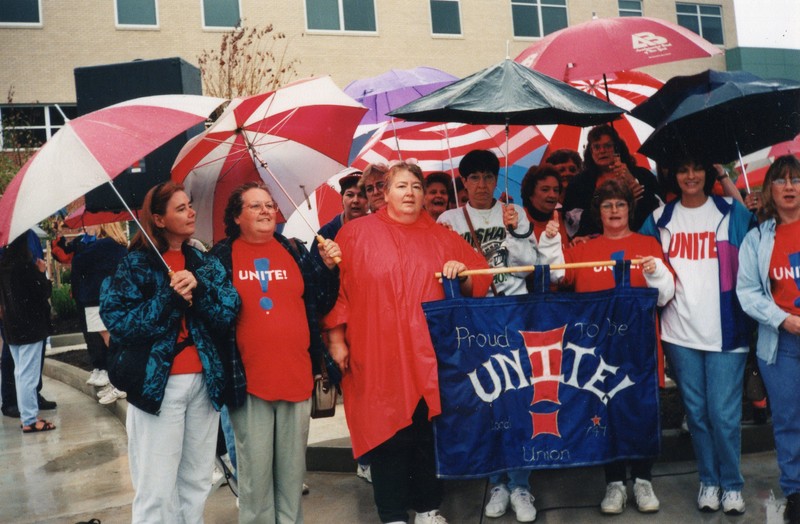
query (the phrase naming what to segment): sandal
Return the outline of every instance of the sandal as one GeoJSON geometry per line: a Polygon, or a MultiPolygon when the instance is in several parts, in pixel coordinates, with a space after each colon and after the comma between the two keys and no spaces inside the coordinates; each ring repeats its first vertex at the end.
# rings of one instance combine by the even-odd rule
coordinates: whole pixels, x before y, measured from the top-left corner
{"type": "Polygon", "coordinates": [[[41,419],[37,421],[37,422],[30,426],[22,426],[22,433],[34,433],[48,431],[56,429],[56,426],[52,423],[46,420],[41,419]]]}

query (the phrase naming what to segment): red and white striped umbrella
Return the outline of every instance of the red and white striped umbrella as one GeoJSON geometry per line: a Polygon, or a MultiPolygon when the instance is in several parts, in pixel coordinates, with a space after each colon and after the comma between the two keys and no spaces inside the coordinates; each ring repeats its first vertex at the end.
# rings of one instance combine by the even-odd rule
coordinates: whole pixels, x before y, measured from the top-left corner
{"type": "Polygon", "coordinates": [[[176,182],[183,183],[198,208],[211,211],[198,214],[195,237],[207,242],[217,241],[224,237],[224,208],[231,190],[245,181],[262,179],[272,190],[273,197],[287,219],[295,210],[295,203],[303,202],[325,180],[342,169],[347,160],[354,133],[366,109],[343,92],[326,76],[297,81],[271,92],[233,100],[226,110],[210,128],[184,146],[173,165],[172,177],[176,182]]]}
{"type": "MultiPolygon", "coordinates": [[[[436,171],[442,171],[457,175],[457,166],[463,156],[473,149],[485,149],[494,151],[504,166],[506,144],[505,127],[501,125],[475,125],[455,123],[438,124],[424,123],[396,129],[388,122],[381,127],[365,145],[351,165],[362,170],[370,163],[389,163],[397,160],[414,161],[426,174],[436,171]]],[[[547,142],[534,126],[517,126],[513,125],[509,127],[508,148],[508,164],[511,166],[547,142]]]]}
{"type": "MultiPolygon", "coordinates": [[[[647,74],[636,71],[623,71],[611,76],[607,83],[610,102],[624,109],[629,110],[646,100],[662,86],[663,82],[647,74]]],[[[587,144],[587,136],[590,129],[563,125],[538,126],[542,134],[549,138],[549,144],[543,159],[556,149],[567,148],[575,150],[582,154],[587,144]]],[[[628,115],[624,115],[621,119],[613,122],[614,128],[625,142],[639,166],[651,166],[651,160],[637,152],[641,144],[652,132],[652,127],[628,115]]],[[[600,99],[609,101],[606,97],[605,85],[602,79],[569,82],[575,87],[600,99]]]]}
{"type": "Polygon", "coordinates": [[[160,95],[130,100],[87,114],[67,122],[22,168],[8,186],[0,203],[0,245],[6,245],[28,229],[91,190],[111,180],[137,161],[187,129],[205,121],[210,113],[222,103],[224,99],[192,95],[160,95]]]}

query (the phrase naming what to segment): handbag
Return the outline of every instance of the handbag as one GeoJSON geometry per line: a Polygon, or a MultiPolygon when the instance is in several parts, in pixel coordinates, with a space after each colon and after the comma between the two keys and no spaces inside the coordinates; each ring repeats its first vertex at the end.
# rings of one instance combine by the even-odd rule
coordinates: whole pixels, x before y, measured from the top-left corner
{"type": "Polygon", "coordinates": [[[324,418],[334,416],[338,394],[338,389],[330,381],[327,370],[323,364],[322,369],[322,374],[315,377],[312,393],[311,414],[311,418],[324,418]]]}

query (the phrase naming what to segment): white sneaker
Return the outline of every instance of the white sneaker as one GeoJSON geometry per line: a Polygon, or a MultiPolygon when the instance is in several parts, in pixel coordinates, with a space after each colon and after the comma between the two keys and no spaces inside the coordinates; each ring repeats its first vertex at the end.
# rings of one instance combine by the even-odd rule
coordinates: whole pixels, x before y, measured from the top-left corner
{"type": "Polygon", "coordinates": [[[97,398],[101,398],[108,394],[113,388],[112,384],[107,384],[107,385],[98,390],[96,394],[97,398]]]}
{"type": "Polygon", "coordinates": [[[106,386],[110,383],[107,370],[99,370],[97,378],[94,385],[100,387],[106,386]]]}
{"type": "Polygon", "coordinates": [[[421,513],[417,513],[414,522],[417,524],[447,524],[447,520],[443,516],[439,514],[439,510],[432,510],[427,512],[421,513]]]}
{"type": "Polygon", "coordinates": [[[114,402],[119,399],[125,398],[127,396],[126,392],[120,390],[112,386],[109,392],[105,395],[99,399],[99,403],[105,405],[110,404],[114,402]]]}
{"type": "Polygon", "coordinates": [[[96,369],[93,369],[89,377],[86,382],[86,384],[92,386],[97,386],[96,381],[97,381],[100,370],[98,368],[94,368],[96,369]]]}
{"type": "Polygon", "coordinates": [[[364,479],[367,483],[372,483],[371,473],[371,469],[370,465],[363,466],[365,465],[358,464],[356,473],[358,477],[364,479]]]}
{"type": "Polygon", "coordinates": [[[649,481],[637,478],[634,483],[633,490],[638,510],[643,513],[653,513],[659,511],[660,507],[660,502],[654,493],[651,482],[649,481]]]}
{"type": "Polygon", "coordinates": [[[600,507],[601,513],[606,514],[618,514],[622,513],[626,505],[627,497],[626,487],[621,481],[607,483],[606,493],[600,507]]]}
{"type": "Polygon", "coordinates": [[[728,515],[742,515],[745,511],[745,503],[740,491],[727,491],[723,493],[721,501],[723,512],[728,515]]]}
{"type": "Polygon", "coordinates": [[[510,504],[516,515],[517,522],[533,522],[536,518],[537,512],[533,504],[535,499],[529,492],[529,491],[523,488],[515,488],[510,496],[510,504]]]}
{"type": "Polygon", "coordinates": [[[225,475],[223,471],[215,464],[212,474],[211,482],[212,486],[212,492],[216,491],[220,487],[222,486],[225,480],[225,475]]]}
{"type": "Polygon", "coordinates": [[[705,512],[714,512],[720,509],[720,488],[717,486],[707,486],[701,483],[697,500],[698,510],[705,512]]]}
{"type": "Polygon", "coordinates": [[[490,499],[485,508],[484,513],[486,517],[495,518],[504,515],[509,504],[510,498],[510,494],[507,488],[503,485],[499,485],[492,488],[490,499]]]}

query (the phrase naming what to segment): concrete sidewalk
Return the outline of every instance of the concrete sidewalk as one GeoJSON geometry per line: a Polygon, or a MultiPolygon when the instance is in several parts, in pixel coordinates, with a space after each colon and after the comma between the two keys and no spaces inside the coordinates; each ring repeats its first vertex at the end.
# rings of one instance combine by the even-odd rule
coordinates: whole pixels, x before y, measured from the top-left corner
{"type": "MultiPolygon", "coordinates": [[[[4,417],[0,429],[0,523],[74,523],[97,518],[104,524],[130,522],[130,504],[133,497],[128,470],[124,418],[125,402],[119,401],[109,409],[100,405],[89,395],[95,389],[84,385],[88,372],[47,358],[44,396],[58,402],[58,410],[41,413],[58,426],[57,430],[38,434],[21,434],[18,420],[4,417]]],[[[746,482],[744,493],[748,512],[742,517],[728,517],[721,513],[703,514],[696,510],[695,503],[698,481],[693,460],[671,460],[690,452],[688,436],[664,438],[674,450],[662,452],[662,458],[672,461],[656,463],[654,487],[663,507],[659,513],[642,516],[630,505],[622,515],[607,519],[619,524],[635,522],[660,523],[781,523],[782,497],[778,483],[778,471],[774,452],[747,453],[743,456],[742,467],[746,482]],[[773,492],[779,501],[770,499],[773,492]]],[[[306,476],[312,492],[303,498],[305,521],[309,523],[378,523],[372,499],[371,486],[355,476],[346,426],[340,408],[337,417],[312,421],[309,454],[309,469],[325,468],[329,471],[312,471],[306,476]]],[[[539,515],[536,523],[576,523],[606,521],[597,509],[604,490],[602,467],[532,472],[531,481],[539,515]]],[[[484,481],[448,481],[442,512],[452,524],[475,523],[509,524],[517,521],[511,512],[498,519],[481,518],[486,485],[484,481]]],[[[238,518],[234,497],[224,485],[210,496],[205,512],[207,524],[232,523],[238,518]]],[[[764,438],[750,428],[745,428],[746,438],[764,438]]]]}

